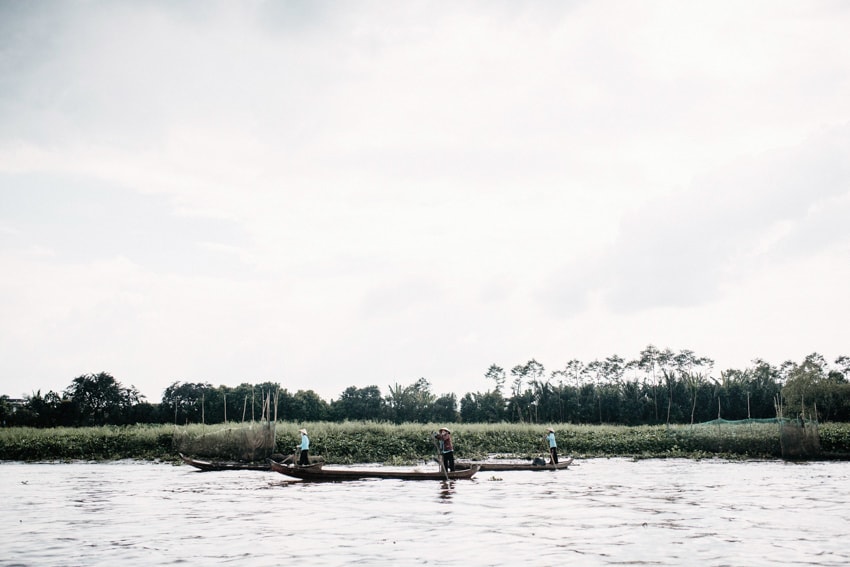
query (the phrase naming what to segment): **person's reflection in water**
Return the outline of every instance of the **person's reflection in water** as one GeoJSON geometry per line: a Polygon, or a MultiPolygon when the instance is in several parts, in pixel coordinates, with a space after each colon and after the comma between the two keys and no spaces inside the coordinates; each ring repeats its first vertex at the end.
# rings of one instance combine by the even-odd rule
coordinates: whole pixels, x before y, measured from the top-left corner
{"type": "Polygon", "coordinates": [[[449,501],[452,499],[454,491],[454,481],[444,481],[440,481],[441,488],[439,494],[439,499],[442,500],[449,501]]]}

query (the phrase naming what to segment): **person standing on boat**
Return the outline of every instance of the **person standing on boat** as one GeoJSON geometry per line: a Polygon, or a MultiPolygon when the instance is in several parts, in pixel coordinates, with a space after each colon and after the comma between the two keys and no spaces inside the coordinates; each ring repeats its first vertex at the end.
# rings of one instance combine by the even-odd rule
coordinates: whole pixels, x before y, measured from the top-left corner
{"type": "Polygon", "coordinates": [[[450,430],[444,427],[439,430],[438,435],[443,463],[446,469],[446,470],[454,472],[455,468],[452,439],[450,430]]]}
{"type": "Polygon", "coordinates": [[[310,444],[306,429],[301,428],[298,432],[301,434],[300,455],[298,462],[299,465],[309,465],[309,458],[308,454],[309,450],[309,444],[310,444]]]}
{"type": "Polygon", "coordinates": [[[557,445],[553,428],[548,428],[547,433],[545,439],[548,443],[549,450],[550,456],[550,464],[557,465],[558,463],[557,445]]]}

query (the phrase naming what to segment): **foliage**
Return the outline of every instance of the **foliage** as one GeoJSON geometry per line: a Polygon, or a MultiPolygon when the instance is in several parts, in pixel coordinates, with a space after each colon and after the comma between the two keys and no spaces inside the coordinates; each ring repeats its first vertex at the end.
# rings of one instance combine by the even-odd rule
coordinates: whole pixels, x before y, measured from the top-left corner
{"type": "Polygon", "coordinates": [[[142,397],[134,387],[127,388],[121,385],[114,377],[107,373],[103,372],[96,374],[83,375],[74,379],[69,387],[64,393],[71,403],[79,424],[84,425],[107,424],[124,424],[133,406],[141,401],[142,397]]]}
{"type": "Polygon", "coordinates": [[[36,460],[94,460],[136,458],[142,459],[172,458],[172,428],[156,425],[136,425],[132,426],[66,427],[44,428],[17,427],[0,429],[0,459],[29,461],[36,460]]]}
{"type": "MultiPolygon", "coordinates": [[[[252,430],[262,432],[262,424],[230,424],[215,426],[196,424],[185,426],[161,425],[110,426],[77,428],[0,428],[0,460],[45,460],[158,459],[175,461],[185,439],[192,440],[190,454],[203,457],[246,460],[242,444],[252,430]]],[[[665,426],[555,425],[560,454],[579,458],[602,457],[662,458],[671,457],[779,458],[778,425],[753,422],[730,424],[721,422],[709,424],[665,426]]],[[[342,464],[374,462],[398,464],[417,463],[434,459],[435,451],[431,436],[441,425],[434,423],[396,425],[384,422],[279,422],[275,424],[277,453],[290,454],[299,441],[298,428],[307,427],[311,440],[311,454],[323,456],[327,462],[342,464]]],[[[531,459],[547,452],[543,443],[544,428],[537,424],[458,424],[451,428],[458,459],[478,459],[495,456],[531,459]]],[[[828,423],[818,426],[826,458],[850,456],[850,424],[828,423]]]]}
{"type": "Polygon", "coordinates": [[[462,422],[469,423],[495,423],[502,422],[507,420],[507,402],[503,397],[499,389],[482,393],[467,393],[461,400],[461,404],[460,417],[462,422]]]}
{"type": "Polygon", "coordinates": [[[839,456],[846,455],[850,449],[850,423],[829,423],[819,425],[818,430],[820,438],[821,447],[826,455],[835,455],[839,456]]]}
{"type": "Polygon", "coordinates": [[[342,421],[346,419],[355,420],[380,420],[386,413],[385,401],[381,395],[380,390],[375,384],[364,388],[359,388],[352,386],[346,389],[337,400],[331,403],[330,408],[331,416],[337,421],[342,421]]]}
{"type": "Polygon", "coordinates": [[[397,383],[389,387],[389,395],[387,399],[390,420],[397,424],[408,422],[416,422],[423,423],[433,419],[430,409],[435,400],[435,396],[431,393],[429,383],[425,378],[421,378],[409,386],[402,386],[397,383]]]}
{"type": "Polygon", "coordinates": [[[778,406],[790,415],[800,412],[813,421],[850,422],[850,357],[840,356],[831,364],[815,352],[799,364],[787,360],[779,368],[757,359],[746,369],[725,369],[714,375],[712,360],[685,349],[677,352],[648,345],[634,361],[615,355],[586,363],[573,359],[561,368],[548,372],[536,359],[512,366],[510,392],[504,392],[506,377],[503,367],[492,363],[483,375],[495,386],[489,391],[436,395],[425,377],[408,384],[390,384],[384,397],[377,385],[345,388],[337,400],[325,401],[313,390],[290,391],[275,382],[216,387],[206,382],[174,382],[167,387],[159,404],[145,402],[133,387],[126,388],[106,372],[76,377],[63,394],[35,392],[22,406],[0,403],[6,425],[44,427],[145,423],[202,424],[255,422],[270,419],[297,422],[384,421],[394,423],[470,423],[565,424],[678,425],[699,423],[719,418],[730,420],[775,418],[778,406]]]}

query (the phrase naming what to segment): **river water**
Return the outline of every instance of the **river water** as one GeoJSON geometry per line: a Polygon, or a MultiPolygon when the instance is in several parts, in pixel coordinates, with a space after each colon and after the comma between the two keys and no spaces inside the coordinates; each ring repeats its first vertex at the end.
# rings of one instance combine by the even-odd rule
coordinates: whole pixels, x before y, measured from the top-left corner
{"type": "Polygon", "coordinates": [[[369,565],[577,565],[849,565],[850,557],[850,462],[803,463],[660,460],[593,459],[577,462],[569,470],[537,472],[480,472],[473,480],[427,481],[368,480],[339,483],[305,483],[273,473],[244,471],[198,472],[186,465],[135,462],[51,464],[0,463],[0,565],[54,566],[95,565],[127,567],[176,564],[261,566],[307,564],[312,566],[369,565]]]}

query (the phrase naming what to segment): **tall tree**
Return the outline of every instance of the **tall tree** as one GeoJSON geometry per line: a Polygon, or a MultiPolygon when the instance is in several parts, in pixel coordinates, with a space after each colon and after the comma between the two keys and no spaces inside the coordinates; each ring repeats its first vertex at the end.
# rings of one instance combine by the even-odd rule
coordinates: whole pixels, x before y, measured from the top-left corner
{"type": "Polygon", "coordinates": [[[653,398],[653,402],[655,414],[655,420],[658,421],[658,408],[657,389],[658,383],[657,376],[657,372],[659,368],[659,361],[661,354],[659,350],[654,345],[650,344],[640,353],[639,367],[645,371],[650,380],[652,386],[653,398]]]}
{"type": "Polygon", "coordinates": [[[340,398],[330,403],[332,418],[338,421],[349,420],[379,420],[383,418],[385,413],[385,403],[377,386],[373,385],[362,388],[350,386],[338,397],[340,398]]]}
{"type": "Polygon", "coordinates": [[[511,375],[514,377],[512,385],[512,396],[517,397],[521,394],[524,380],[527,375],[529,370],[527,365],[516,365],[511,370],[511,375]]]}
{"type": "Polygon", "coordinates": [[[204,414],[203,405],[208,394],[215,390],[210,383],[196,383],[176,381],[167,387],[163,394],[161,402],[161,410],[172,418],[176,424],[189,423],[200,423],[204,414]]]}
{"type": "Polygon", "coordinates": [[[453,423],[458,420],[457,401],[457,396],[453,393],[443,395],[434,400],[432,407],[432,417],[431,421],[435,421],[443,423],[453,423]]]}
{"type": "Polygon", "coordinates": [[[111,375],[104,372],[80,376],[74,379],[64,393],[72,402],[76,410],[81,425],[122,424],[132,405],[140,402],[141,396],[134,387],[125,388],[111,375]]]}
{"type": "Polygon", "coordinates": [[[386,399],[392,420],[396,423],[401,423],[407,421],[424,423],[432,420],[432,405],[436,397],[431,393],[429,382],[424,378],[420,378],[414,383],[404,387],[397,383],[389,387],[389,393],[386,399]]]}
{"type": "Polygon", "coordinates": [[[330,408],[328,403],[324,400],[313,390],[298,390],[293,396],[292,400],[293,414],[291,417],[294,421],[322,421],[328,419],[330,412],[330,408]]]}
{"type": "Polygon", "coordinates": [[[489,380],[494,381],[494,390],[499,392],[501,395],[506,378],[504,369],[495,364],[491,364],[484,376],[489,380]]]}

